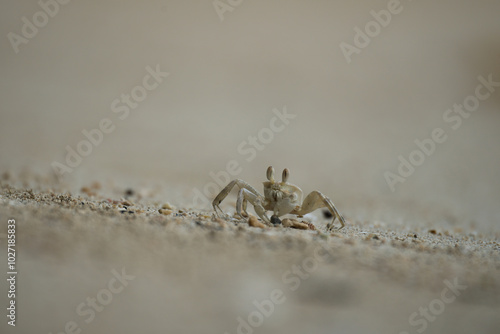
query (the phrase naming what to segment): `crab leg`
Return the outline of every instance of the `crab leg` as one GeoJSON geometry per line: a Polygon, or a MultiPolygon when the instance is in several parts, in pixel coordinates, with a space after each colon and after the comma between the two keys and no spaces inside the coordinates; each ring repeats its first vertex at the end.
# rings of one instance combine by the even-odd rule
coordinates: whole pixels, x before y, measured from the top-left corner
{"type": "Polygon", "coordinates": [[[300,215],[304,215],[324,206],[329,209],[333,216],[333,220],[327,225],[327,231],[331,230],[336,219],[338,219],[342,226],[338,229],[342,229],[345,225],[345,221],[344,217],[340,214],[330,199],[318,191],[313,191],[305,198],[300,209],[298,210],[293,210],[292,214],[300,215]]]}
{"type": "Polygon", "coordinates": [[[217,215],[218,215],[217,209],[219,210],[222,215],[224,215],[224,214],[219,205],[227,196],[231,191],[236,184],[240,189],[245,189],[256,196],[263,198],[263,196],[254,188],[250,185],[244,181],[239,179],[234,179],[236,180],[231,181],[215,198],[212,203],[213,208],[217,215]]]}
{"type": "MultiPolygon", "coordinates": [[[[271,222],[267,215],[264,207],[262,201],[263,197],[255,194],[244,188],[242,188],[239,192],[236,206],[237,214],[242,217],[242,208],[248,200],[254,207],[256,213],[263,221],[269,225],[271,225],[271,222]]],[[[244,210],[245,214],[248,216],[245,209],[244,210]]]]}

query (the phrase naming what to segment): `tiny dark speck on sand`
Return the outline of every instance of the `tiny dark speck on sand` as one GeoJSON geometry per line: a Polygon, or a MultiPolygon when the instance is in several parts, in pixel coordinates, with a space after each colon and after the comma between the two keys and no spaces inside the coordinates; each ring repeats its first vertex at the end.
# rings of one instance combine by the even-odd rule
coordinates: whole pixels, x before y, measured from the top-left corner
{"type": "Polygon", "coordinates": [[[275,225],[279,225],[281,224],[281,220],[276,216],[275,215],[271,216],[271,220],[270,218],[272,224],[275,225]]]}
{"type": "Polygon", "coordinates": [[[332,213],[328,210],[323,210],[323,213],[324,217],[328,219],[333,217],[332,213]]]}

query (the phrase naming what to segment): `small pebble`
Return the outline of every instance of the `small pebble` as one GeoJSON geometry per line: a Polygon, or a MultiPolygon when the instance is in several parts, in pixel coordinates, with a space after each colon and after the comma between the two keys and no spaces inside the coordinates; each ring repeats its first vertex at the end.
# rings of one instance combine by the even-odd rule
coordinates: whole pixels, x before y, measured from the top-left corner
{"type": "Polygon", "coordinates": [[[173,210],[174,208],[171,204],[167,202],[168,203],[164,203],[162,206],[162,210],[163,209],[173,210]]]}
{"type": "Polygon", "coordinates": [[[366,240],[380,240],[380,238],[378,237],[379,236],[373,233],[369,234],[365,239],[366,240]]]}
{"type": "Polygon", "coordinates": [[[159,213],[164,215],[168,215],[172,214],[172,210],[162,209],[157,210],[159,211],[159,213]]]}
{"type": "Polygon", "coordinates": [[[282,220],[282,223],[284,227],[288,227],[293,228],[306,230],[311,229],[315,229],[315,227],[311,228],[309,224],[311,223],[309,223],[304,221],[300,222],[298,220],[289,218],[286,218],[282,220]]]}
{"type": "Polygon", "coordinates": [[[280,225],[282,222],[279,218],[278,216],[274,215],[272,215],[270,220],[272,224],[276,226],[276,225],[280,225]]]}
{"type": "Polygon", "coordinates": [[[296,223],[297,221],[298,220],[287,218],[286,218],[282,220],[282,225],[285,227],[292,227],[292,226],[295,220],[296,223]]]}
{"type": "Polygon", "coordinates": [[[316,230],[315,224],[314,226],[312,223],[306,221],[302,221],[302,223],[307,224],[310,230],[316,230]]]}
{"type": "Polygon", "coordinates": [[[248,220],[248,224],[249,226],[261,228],[265,228],[266,226],[262,223],[254,216],[250,216],[248,220]]]}
{"type": "Polygon", "coordinates": [[[309,230],[309,226],[306,224],[302,222],[298,222],[298,221],[294,223],[293,226],[290,226],[293,228],[305,230],[309,230]]]}

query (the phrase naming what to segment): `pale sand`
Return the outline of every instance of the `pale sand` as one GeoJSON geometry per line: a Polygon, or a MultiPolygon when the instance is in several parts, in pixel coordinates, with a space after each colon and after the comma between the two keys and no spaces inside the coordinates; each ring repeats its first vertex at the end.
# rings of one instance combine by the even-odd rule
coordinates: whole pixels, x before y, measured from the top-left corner
{"type": "MultiPolygon", "coordinates": [[[[371,11],[386,10],[389,1],[245,1],[220,21],[211,1],[99,1],[70,1],[16,53],[6,37],[10,32],[21,33],[24,16],[29,20],[41,9],[37,1],[11,1],[0,10],[0,74],[0,175],[9,172],[0,181],[0,267],[6,272],[5,222],[14,217],[18,225],[18,328],[8,328],[1,312],[0,333],[59,333],[72,320],[86,333],[237,333],[239,317],[246,320],[257,309],[252,302],[268,299],[274,289],[282,289],[285,299],[254,333],[419,333],[427,322],[425,333],[499,333],[499,313],[500,165],[500,86],[490,87],[492,94],[459,124],[443,120],[446,111],[474,94],[481,76],[500,83],[499,1],[479,0],[401,1],[403,10],[348,63],[341,50],[341,42],[353,44],[356,28],[374,20],[371,11]],[[320,210],[307,217],[320,232],[283,229],[259,229],[227,222],[225,227],[211,220],[210,204],[196,201],[194,189],[207,192],[217,173],[222,186],[229,182],[222,175],[231,160],[242,168],[230,178],[241,178],[260,190],[267,166],[291,169],[290,181],[307,192],[318,190],[329,196],[348,220],[346,228],[332,235],[323,235],[326,221],[320,210]],[[58,183],[52,174],[52,162],[66,163],[67,147],[75,149],[87,139],[82,131],[97,129],[103,119],[110,119],[115,127],[58,183]],[[383,174],[398,171],[400,156],[406,159],[419,149],[414,140],[427,140],[438,127],[448,136],[392,192],[383,174]],[[136,276],[89,324],[75,309],[88,298],[104,297],[115,268],[136,276]],[[142,85],[148,67],[171,73],[126,117],[113,111],[112,102],[142,85]],[[271,126],[276,109],[296,116],[259,149],[252,147],[249,140],[271,126]],[[114,209],[99,208],[101,200],[121,200],[127,188],[133,188],[133,213],[119,213],[114,209]],[[457,297],[445,290],[445,310],[439,309],[445,282],[455,280],[467,286],[457,297]],[[303,264],[317,265],[293,292],[297,282],[288,271],[303,264]],[[331,252],[331,258],[315,263],[309,258],[319,245],[331,252]],[[80,190],[96,181],[102,185],[91,199],[80,190]],[[165,201],[177,206],[169,216],[157,213],[165,201]],[[430,307],[439,314],[424,321],[419,313],[430,307]],[[187,215],[174,217],[182,209],[187,215]]],[[[221,206],[227,212],[234,213],[234,192],[221,206]]],[[[0,281],[0,301],[6,306],[6,280],[0,281]]]]}
{"type": "MultiPolygon", "coordinates": [[[[257,309],[254,303],[269,299],[281,291],[273,310],[254,333],[416,333],[426,325],[426,333],[497,333],[500,326],[500,253],[499,235],[484,235],[471,228],[446,229],[437,221],[434,232],[425,227],[410,228],[389,222],[363,221],[347,216],[348,225],[340,231],[325,233],[325,219],[319,215],[305,217],[316,225],[318,231],[296,230],[282,227],[264,229],[249,227],[245,221],[218,221],[211,218],[212,213],[176,208],[159,213],[163,203],[132,195],[124,202],[119,189],[83,189],[93,197],[80,193],[70,194],[50,190],[46,180],[32,190],[10,187],[18,183],[11,179],[1,183],[0,216],[4,225],[8,218],[15,218],[17,226],[18,318],[15,333],[55,333],[64,330],[67,323],[73,321],[85,333],[237,333],[240,318],[247,319],[257,309]],[[90,307],[85,306],[77,313],[77,307],[89,297],[97,297],[113,277],[112,270],[122,271],[134,277],[120,293],[114,294],[110,303],[88,323],[90,307]],[[430,322],[417,313],[412,327],[408,318],[423,307],[431,309],[430,322]],[[450,290],[443,292],[447,285],[446,281],[459,284],[456,294],[450,290]],[[115,191],[115,196],[101,196],[107,190],[115,191]]],[[[2,269],[6,267],[6,247],[1,248],[2,269]]],[[[1,231],[2,245],[6,244],[6,231],[1,231]]],[[[235,209],[226,204],[229,213],[235,209]]],[[[63,187],[53,183],[51,188],[63,187]]],[[[7,327],[4,320],[0,328],[7,327]]]]}

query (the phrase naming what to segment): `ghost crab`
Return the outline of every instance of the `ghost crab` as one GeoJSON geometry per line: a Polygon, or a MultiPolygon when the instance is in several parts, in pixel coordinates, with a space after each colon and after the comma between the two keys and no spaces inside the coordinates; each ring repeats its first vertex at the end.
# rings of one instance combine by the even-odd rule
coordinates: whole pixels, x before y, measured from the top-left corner
{"type": "Polygon", "coordinates": [[[287,214],[292,214],[300,217],[319,208],[326,207],[331,213],[334,219],[327,226],[328,231],[332,230],[336,219],[338,219],[341,225],[338,229],[342,229],[345,225],[345,219],[338,211],[330,199],[318,191],[313,191],[302,201],[303,191],[297,186],[287,182],[289,177],[290,171],[286,168],[283,170],[281,182],[274,180],[274,168],[270,165],[267,170],[267,177],[268,181],[263,182],[264,188],[264,197],[254,188],[243,180],[237,179],[230,182],[215,198],[212,203],[216,215],[219,216],[218,209],[223,217],[225,215],[219,206],[236,184],[240,188],[237,199],[236,208],[237,215],[241,217],[248,216],[246,209],[248,201],[252,204],[258,216],[269,226],[276,225],[281,223],[280,217],[287,214]],[[267,215],[266,211],[274,211],[271,220],[267,215]]]}

